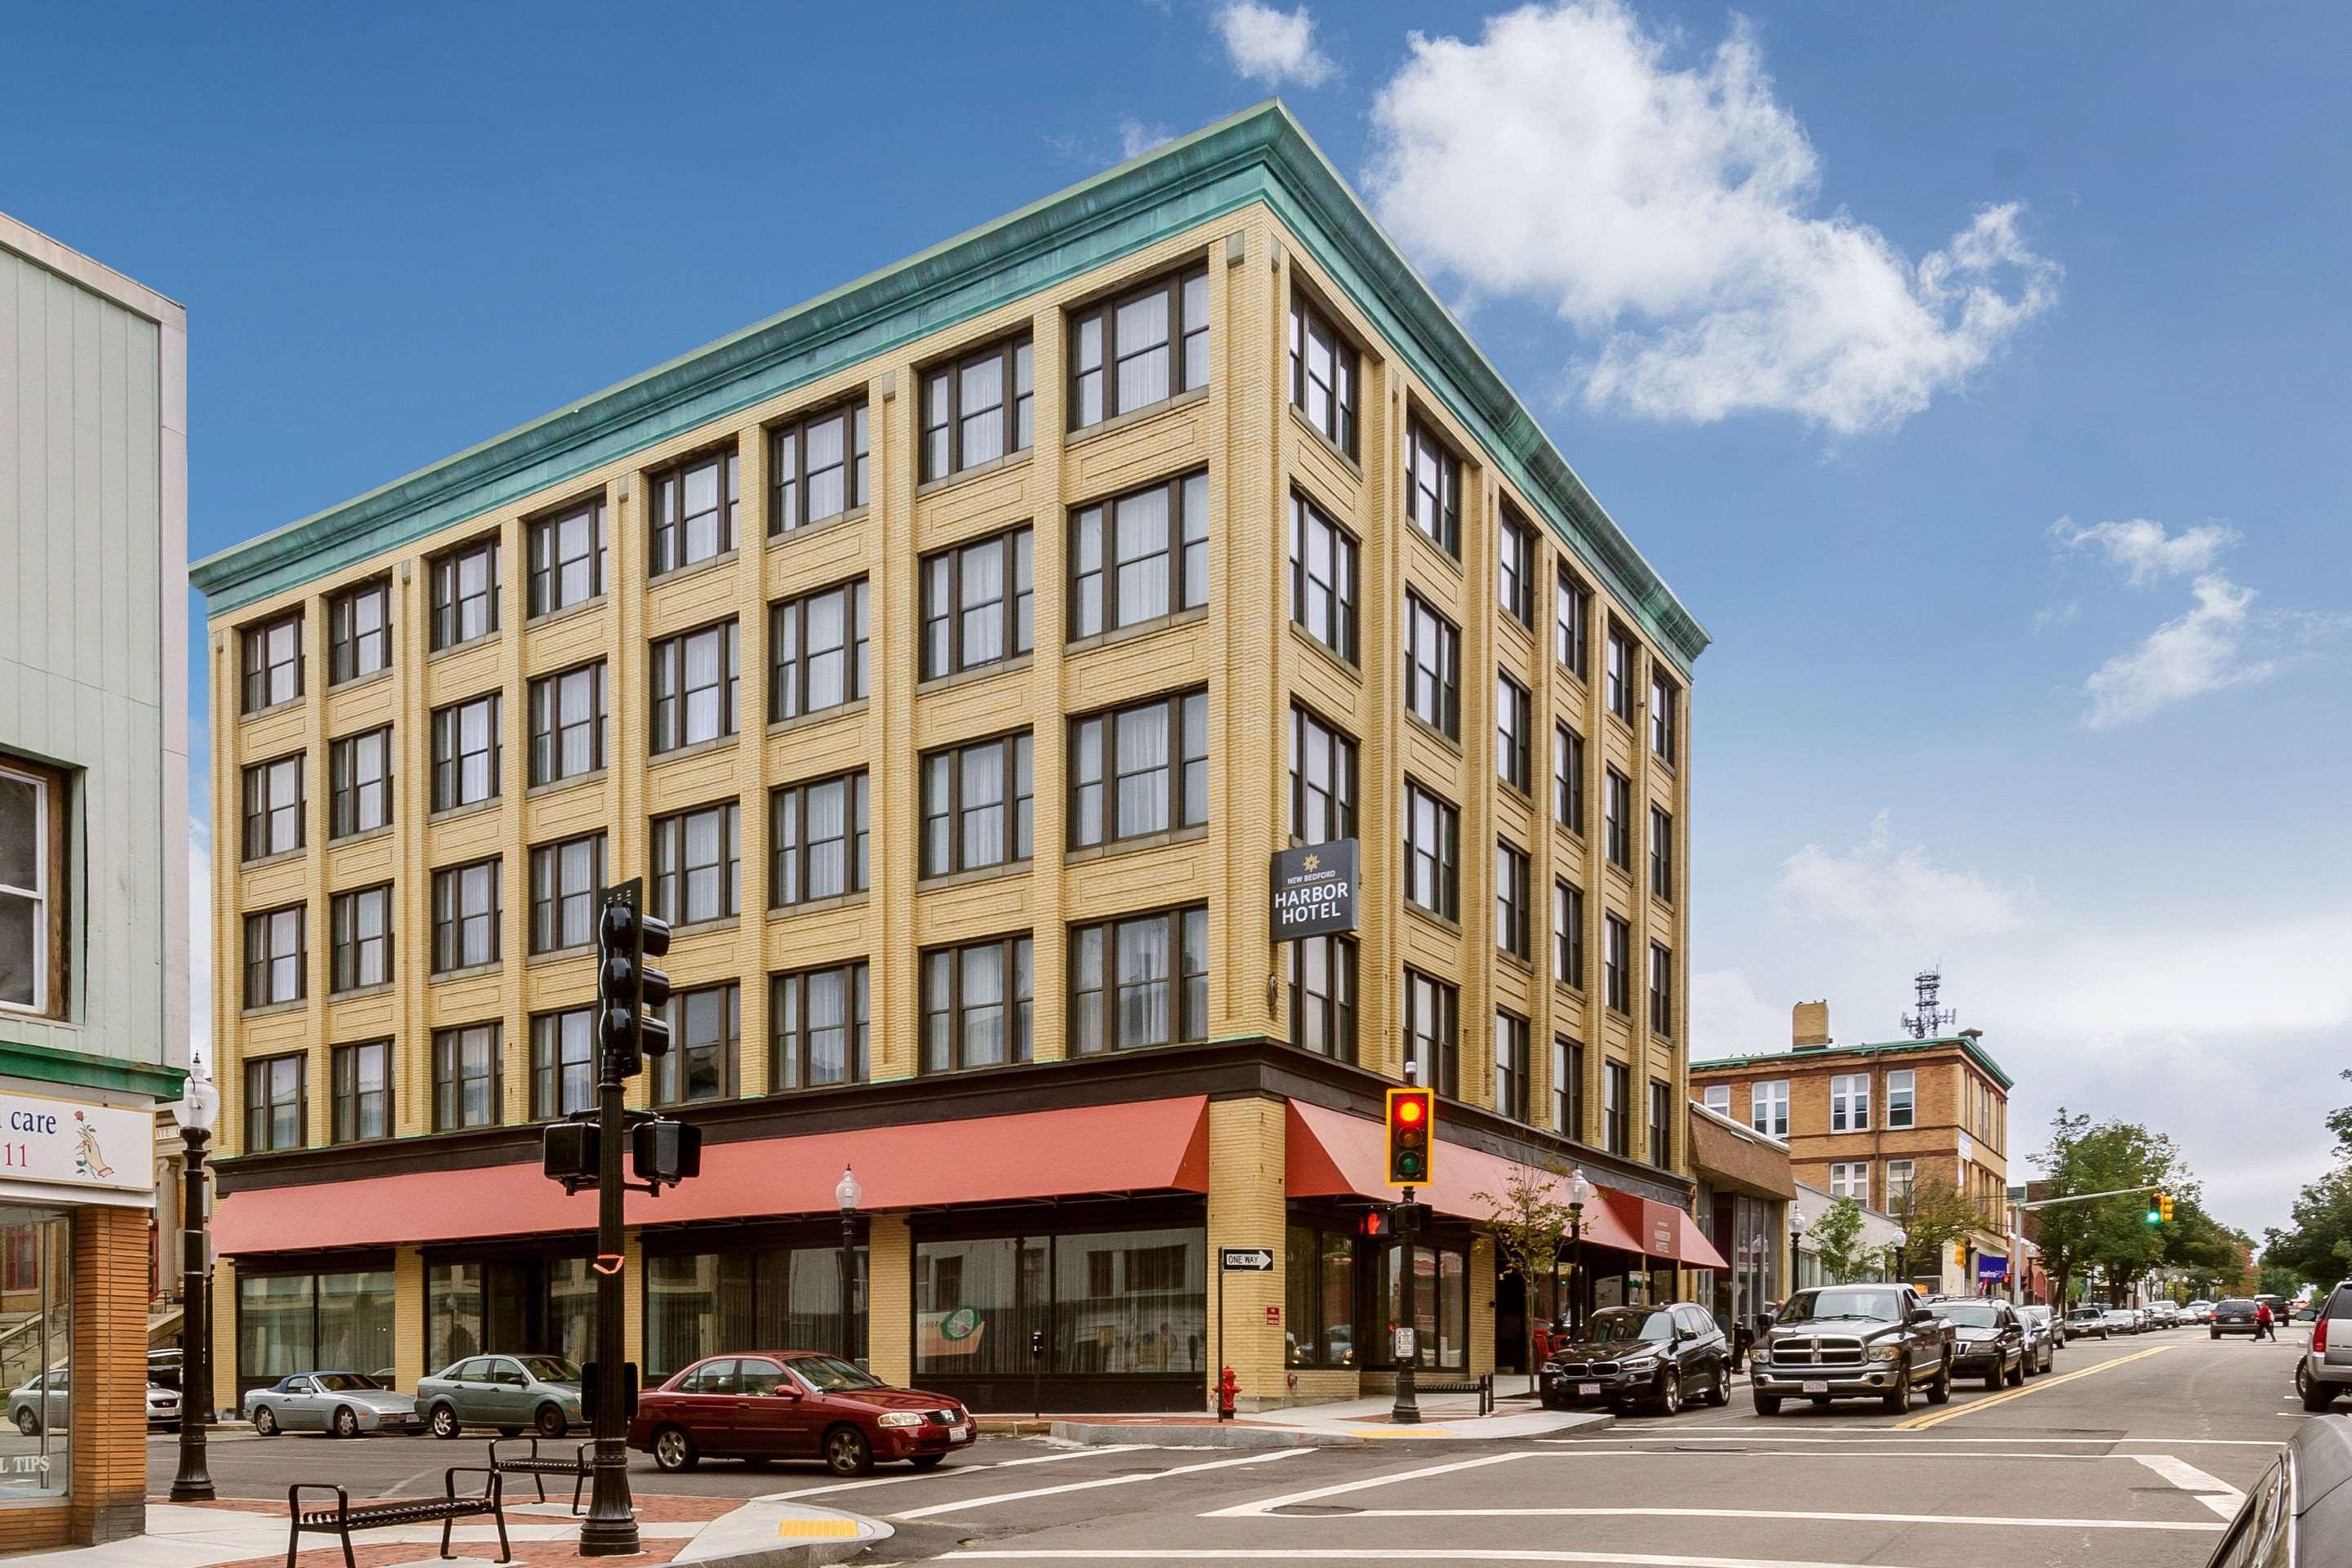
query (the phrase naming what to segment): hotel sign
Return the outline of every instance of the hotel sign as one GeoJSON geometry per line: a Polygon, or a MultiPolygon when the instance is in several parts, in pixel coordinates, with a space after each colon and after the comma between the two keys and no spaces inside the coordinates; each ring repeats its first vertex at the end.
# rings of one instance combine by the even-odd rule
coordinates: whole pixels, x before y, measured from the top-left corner
{"type": "Polygon", "coordinates": [[[1354,931],[1357,928],[1356,902],[1359,858],[1358,840],[1351,838],[1276,851],[1272,860],[1270,920],[1273,941],[1279,942],[1354,931]]]}

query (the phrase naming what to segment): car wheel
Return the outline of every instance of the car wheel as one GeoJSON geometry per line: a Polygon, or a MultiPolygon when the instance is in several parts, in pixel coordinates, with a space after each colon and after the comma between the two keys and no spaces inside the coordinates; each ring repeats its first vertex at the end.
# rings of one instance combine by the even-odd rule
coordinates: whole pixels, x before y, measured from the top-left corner
{"type": "Polygon", "coordinates": [[[360,1435],[360,1426],[356,1412],[348,1406],[338,1406],[331,1419],[331,1433],[337,1437],[354,1438],[360,1435]]]}
{"type": "Polygon", "coordinates": [[[824,1453],[827,1467],[836,1475],[857,1476],[866,1474],[873,1468],[873,1458],[870,1445],[863,1433],[853,1426],[836,1426],[827,1432],[824,1440],[824,1453]]]}
{"type": "Polygon", "coordinates": [[[533,1428],[538,1436],[549,1439],[559,1439],[564,1436],[568,1428],[567,1419],[559,1406],[551,1404],[541,1405],[535,1414],[533,1428]]]}
{"type": "Polygon", "coordinates": [[[1658,1384],[1652,1400],[1653,1406],[1659,1415],[1673,1417],[1680,1413],[1684,1404],[1680,1375],[1677,1369],[1669,1366],[1662,1369],[1658,1384]]]}
{"type": "Polygon", "coordinates": [[[2327,1411],[2333,1404],[2335,1392],[2330,1386],[2313,1378],[2306,1364],[2298,1363],[2295,1377],[2295,1385],[2304,1409],[2308,1412],[2320,1413],[2327,1411]]]}
{"type": "Polygon", "coordinates": [[[1883,1399],[1883,1409],[1885,1414],[1907,1415],[1911,1401],[1910,1376],[1908,1367],[1898,1370],[1895,1386],[1887,1391],[1883,1399]]]}
{"type": "Polygon", "coordinates": [[[1705,1396],[1707,1404],[1719,1408],[1727,1406],[1730,1399],[1730,1373],[1727,1365],[1718,1363],[1705,1396]]]}
{"type": "Polygon", "coordinates": [[[2039,1370],[2033,1352],[2029,1349],[2021,1352],[2021,1377],[2030,1378],[2035,1375],[2039,1370]]]}
{"type": "Polygon", "coordinates": [[[257,1435],[264,1436],[273,1436],[278,1434],[280,1428],[271,1408],[265,1405],[257,1407],[254,1418],[255,1428],[257,1435]]]}
{"type": "Polygon", "coordinates": [[[912,1468],[918,1470],[929,1470],[937,1468],[942,1463],[946,1456],[942,1454],[926,1454],[912,1457],[908,1461],[912,1468]]]}
{"type": "Polygon", "coordinates": [[[2216,1342],[2222,1337],[2220,1331],[2217,1329],[2210,1331],[2210,1338],[2216,1342]]]}
{"type": "Polygon", "coordinates": [[[2006,1381],[2010,1387],[2022,1386],[2025,1381],[2025,1355],[2021,1352],[2016,1367],[2008,1373],[2006,1381]]]}
{"type": "Polygon", "coordinates": [[[22,1435],[28,1436],[37,1436],[40,1430],[40,1420],[29,1405],[17,1408],[15,1417],[15,1424],[22,1435]]]}
{"type": "Polygon", "coordinates": [[[2004,1386],[2006,1380],[2006,1370],[2004,1364],[1997,1360],[1994,1368],[1983,1377],[1984,1386],[1989,1390],[1998,1391],[2004,1386]]]}
{"type": "Polygon", "coordinates": [[[1949,1361],[1940,1363],[1937,1375],[1928,1387],[1927,1399],[1931,1405],[1941,1405],[1948,1403],[1951,1396],[1952,1387],[1952,1373],[1949,1361]]]}
{"type": "Polygon", "coordinates": [[[1758,1392],[1753,1394],[1753,1403],[1757,1414],[1761,1416],[1775,1416],[1780,1413],[1782,1396],[1758,1392]]]}
{"type": "Polygon", "coordinates": [[[436,1437],[445,1439],[455,1439],[462,1435],[463,1428],[452,1406],[445,1403],[434,1405],[428,1415],[428,1427],[436,1437]]]}
{"type": "Polygon", "coordinates": [[[657,1431],[653,1437],[652,1451],[657,1468],[666,1472],[679,1472],[693,1469],[698,1461],[698,1450],[690,1436],[681,1428],[667,1425],[657,1431]]]}

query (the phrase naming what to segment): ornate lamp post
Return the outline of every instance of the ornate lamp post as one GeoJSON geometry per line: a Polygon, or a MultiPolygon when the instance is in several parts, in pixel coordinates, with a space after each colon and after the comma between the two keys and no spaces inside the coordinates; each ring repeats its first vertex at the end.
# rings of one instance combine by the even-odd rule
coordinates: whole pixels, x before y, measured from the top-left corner
{"type": "Polygon", "coordinates": [[[1802,1211],[1791,1205],[1789,1216],[1789,1226],[1790,1239],[1790,1286],[1793,1290],[1801,1285],[1801,1243],[1802,1235],[1809,1222],[1802,1211]]]}
{"type": "Polygon", "coordinates": [[[1898,1283],[1907,1282],[1908,1278],[1906,1255],[1906,1249],[1908,1239],[1907,1232],[1898,1227],[1894,1234],[1892,1240],[1895,1276],[1898,1283]]]}
{"type": "Polygon", "coordinates": [[[862,1200],[862,1187],[847,1164],[835,1191],[841,1215],[841,1238],[838,1268],[842,1360],[855,1364],[856,1360],[854,1313],[855,1232],[857,1213],[862,1200]]]}
{"type": "Polygon", "coordinates": [[[1570,1213],[1572,1250],[1570,1269],[1570,1312],[1571,1336],[1580,1338],[1582,1312],[1581,1215],[1594,1195],[1594,1188],[1578,1166],[1571,1173],[1567,1189],[1568,1205],[1570,1213]]]}
{"type": "Polygon", "coordinates": [[[182,1099],[172,1108],[185,1146],[183,1226],[183,1355],[179,1467],[168,1493],[173,1501],[212,1500],[216,1494],[207,1468],[206,1435],[213,1414],[205,1158],[219,1111],[219,1092],[209,1078],[198,1070],[185,1079],[182,1099]]]}

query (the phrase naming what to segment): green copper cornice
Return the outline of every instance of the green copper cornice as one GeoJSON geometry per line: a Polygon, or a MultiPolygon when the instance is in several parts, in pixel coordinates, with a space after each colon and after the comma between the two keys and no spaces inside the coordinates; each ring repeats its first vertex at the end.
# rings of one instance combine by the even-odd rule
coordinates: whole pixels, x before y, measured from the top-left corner
{"type": "Polygon", "coordinates": [[[199,561],[189,573],[216,616],[571,480],[589,471],[1103,266],[1254,202],[1265,202],[1399,351],[1408,365],[1673,661],[1686,671],[1709,637],[1591,495],[1521,403],[1279,101],[1269,101],[351,500],[199,561]]]}
{"type": "Polygon", "coordinates": [[[28,1043],[0,1040],[0,1077],[147,1095],[161,1102],[177,1100],[187,1074],[184,1068],[127,1061],[28,1043]]]}

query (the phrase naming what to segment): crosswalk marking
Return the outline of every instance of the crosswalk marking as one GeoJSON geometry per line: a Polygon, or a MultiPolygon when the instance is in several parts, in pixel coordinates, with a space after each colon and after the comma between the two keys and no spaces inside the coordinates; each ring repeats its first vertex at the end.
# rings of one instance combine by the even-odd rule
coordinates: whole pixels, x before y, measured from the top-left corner
{"type": "Polygon", "coordinates": [[[900,1521],[909,1521],[1041,1497],[1129,1484],[1226,1468],[1270,1463],[1314,1453],[1313,1447],[1295,1447],[1150,1471],[1107,1477],[959,1500],[895,1513],[889,1517],[900,1521]]]}
{"type": "Polygon", "coordinates": [[[1137,1451],[1152,1446],[1138,1444],[1103,1446],[974,1465],[955,1466],[822,1485],[761,1496],[751,1500],[768,1502],[787,1501],[821,1495],[959,1475],[971,1475],[985,1471],[1137,1451]]]}

